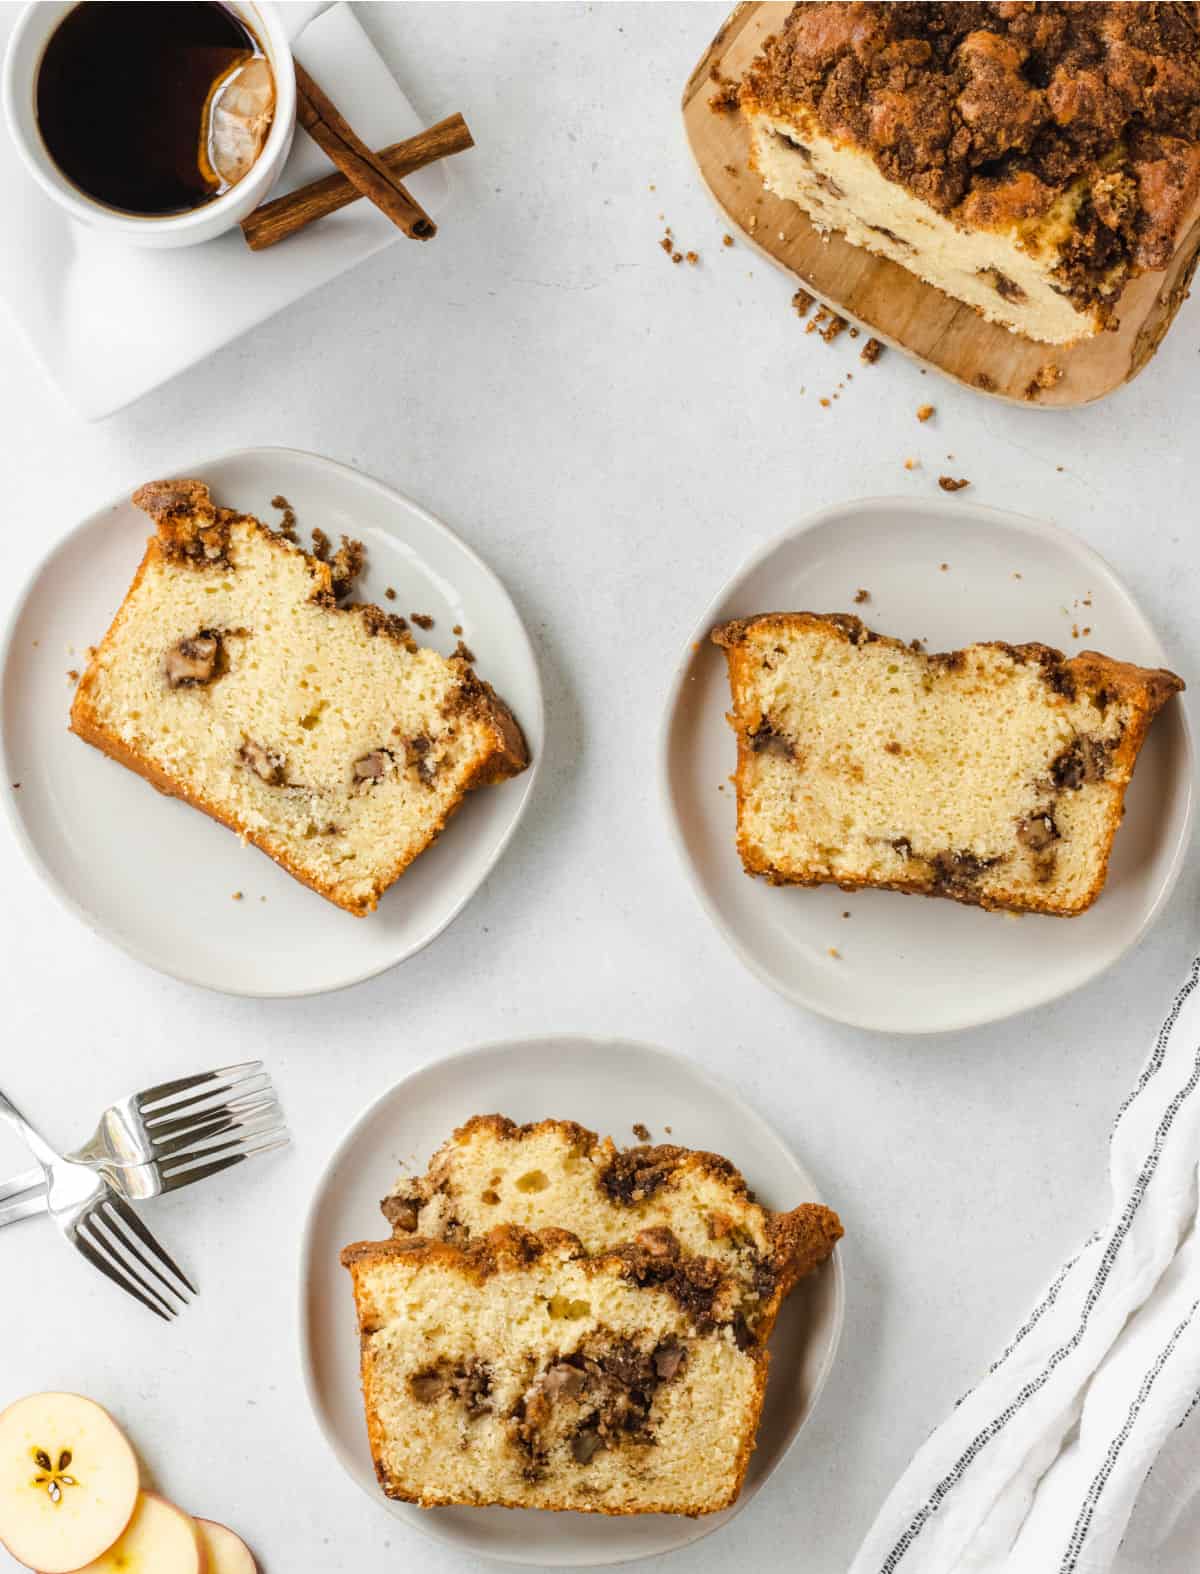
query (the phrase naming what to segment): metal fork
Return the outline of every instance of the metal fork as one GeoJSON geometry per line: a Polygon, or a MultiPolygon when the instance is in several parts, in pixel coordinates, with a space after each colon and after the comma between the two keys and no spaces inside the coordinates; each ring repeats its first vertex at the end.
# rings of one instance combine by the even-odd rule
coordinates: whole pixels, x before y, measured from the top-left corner
{"type": "MultiPolygon", "coordinates": [[[[282,1112],[260,1060],[172,1080],[122,1099],[105,1111],[89,1142],[64,1157],[98,1170],[118,1194],[138,1202],[190,1184],[288,1143],[282,1112]]],[[[0,1184],[0,1226],[46,1211],[46,1183],[41,1172],[33,1169],[0,1184]]]]}
{"type": "Polygon", "coordinates": [[[87,1165],[64,1159],[34,1130],[13,1103],[0,1090],[0,1113],[20,1134],[40,1164],[46,1184],[46,1208],[63,1235],[90,1264],[163,1320],[171,1320],[196,1290],[123,1198],[116,1195],[107,1181],[87,1165]]]}

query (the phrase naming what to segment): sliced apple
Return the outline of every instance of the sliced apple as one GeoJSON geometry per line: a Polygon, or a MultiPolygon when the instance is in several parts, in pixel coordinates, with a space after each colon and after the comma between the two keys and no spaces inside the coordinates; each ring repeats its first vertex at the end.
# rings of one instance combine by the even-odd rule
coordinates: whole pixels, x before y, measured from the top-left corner
{"type": "Polygon", "coordinates": [[[156,1494],[144,1491],[139,1497],[131,1521],[117,1541],[86,1566],[76,1574],[206,1574],[206,1556],[196,1523],[189,1515],[156,1494]]]}
{"type": "Polygon", "coordinates": [[[256,1562],[245,1543],[225,1525],[198,1517],[196,1521],[208,1559],[206,1574],[258,1574],[256,1562]]]}
{"type": "Polygon", "coordinates": [[[68,1574],[98,1557],[122,1535],[134,1512],[139,1490],[139,1467],[129,1442],[108,1413],[93,1401],[74,1394],[42,1393],[17,1401],[0,1414],[0,1541],[18,1561],[46,1574],[68,1574]]]}

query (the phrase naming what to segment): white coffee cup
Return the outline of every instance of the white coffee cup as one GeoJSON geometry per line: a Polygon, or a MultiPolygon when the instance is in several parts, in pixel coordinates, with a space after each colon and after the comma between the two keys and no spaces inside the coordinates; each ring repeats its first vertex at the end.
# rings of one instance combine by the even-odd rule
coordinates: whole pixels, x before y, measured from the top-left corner
{"type": "Polygon", "coordinates": [[[295,127],[296,97],[294,68],[286,29],[278,5],[230,0],[230,9],[242,17],[261,43],[274,76],[276,93],[274,117],[263,149],[250,171],[230,190],[201,207],[180,214],[141,216],[113,209],[85,194],[65,176],[48,152],[40,134],[36,112],[36,83],[41,60],[48,41],[76,0],[33,0],[21,15],[11,35],[3,67],[2,95],[5,122],[29,171],[48,196],[79,221],[140,246],[161,248],[183,246],[206,241],[234,227],[268,196],[287,160],[295,127]]]}

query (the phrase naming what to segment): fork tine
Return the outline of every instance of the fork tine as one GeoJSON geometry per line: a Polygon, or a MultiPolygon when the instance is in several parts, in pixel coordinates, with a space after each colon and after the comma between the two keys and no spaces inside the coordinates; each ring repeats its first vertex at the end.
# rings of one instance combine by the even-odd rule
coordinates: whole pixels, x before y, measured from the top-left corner
{"type": "Polygon", "coordinates": [[[178,1098],[151,1111],[142,1113],[142,1119],[148,1130],[154,1130],[160,1122],[190,1109],[202,1114],[208,1109],[220,1106],[226,1100],[226,1096],[235,1093],[241,1098],[256,1093],[272,1091],[270,1077],[264,1072],[259,1072],[232,1082],[218,1083],[186,1098],[178,1098]]]}
{"type": "Polygon", "coordinates": [[[73,1243],[84,1258],[108,1278],[165,1321],[171,1321],[175,1315],[175,1309],[160,1301],[156,1297],[152,1299],[153,1292],[146,1293],[126,1276],[127,1270],[119,1271],[108,1256],[102,1253],[81,1231],[85,1220],[81,1220],[73,1238],[73,1243]]]}
{"type": "Polygon", "coordinates": [[[255,1060],[168,1081],[134,1095],[137,1107],[143,1115],[150,1106],[157,1104],[179,1092],[183,1092],[213,1081],[232,1078],[242,1073],[262,1071],[263,1065],[261,1061],[255,1060]]]}
{"type": "Polygon", "coordinates": [[[207,1163],[193,1164],[189,1166],[187,1162],[180,1162],[162,1174],[163,1191],[179,1189],[212,1176],[236,1165],[288,1145],[290,1138],[285,1134],[267,1143],[219,1158],[207,1163]]]}
{"type": "Polygon", "coordinates": [[[278,1108],[278,1101],[273,1092],[264,1091],[229,1100],[225,1103],[216,1105],[210,1110],[196,1111],[170,1119],[156,1120],[146,1124],[152,1141],[158,1146],[165,1139],[194,1128],[205,1120],[228,1116],[235,1117],[250,1116],[273,1106],[278,1108]]]}
{"type": "Polygon", "coordinates": [[[186,1302],[183,1293],[164,1276],[142,1253],[136,1244],[124,1231],[118,1217],[110,1216],[102,1202],[91,1212],[90,1219],[94,1238],[109,1252],[110,1258],[145,1290],[176,1310],[171,1299],[186,1302]],[[147,1275],[157,1280],[163,1290],[150,1283],[147,1275]]]}
{"type": "Polygon", "coordinates": [[[194,1145],[168,1155],[166,1159],[157,1163],[160,1173],[178,1168],[179,1164],[194,1160],[200,1161],[215,1157],[228,1151],[247,1149],[252,1144],[286,1133],[286,1127],[282,1120],[269,1124],[262,1124],[251,1130],[230,1135],[226,1141],[216,1142],[209,1137],[194,1145]]]}
{"type": "Polygon", "coordinates": [[[161,1141],[157,1132],[151,1134],[156,1160],[170,1155],[183,1148],[220,1135],[227,1131],[258,1126],[271,1119],[282,1120],[282,1110],[275,1099],[263,1099],[248,1107],[245,1115],[220,1111],[202,1119],[194,1119],[176,1134],[161,1141]]]}
{"type": "Polygon", "coordinates": [[[163,1176],[163,1188],[164,1192],[182,1188],[202,1180],[243,1162],[249,1155],[238,1153],[218,1160],[206,1165],[189,1168],[184,1167],[163,1176]]]}
{"type": "MultiPolygon", "coordinates": [[[[198,1293],[194,1286],[127,1202],[120,1195],[113,1194],[108,1200],[107,1205],[129,1229],[135,1233],[147,1249],[194,1295],[198,1293]]],[[[150,1264],[145,1264],[167,1287],[182,1298],[181,1292],[173,1286],[150,1264]]],[[[129,1248],[144,1261],[131,1243],[129,1248]]]]}

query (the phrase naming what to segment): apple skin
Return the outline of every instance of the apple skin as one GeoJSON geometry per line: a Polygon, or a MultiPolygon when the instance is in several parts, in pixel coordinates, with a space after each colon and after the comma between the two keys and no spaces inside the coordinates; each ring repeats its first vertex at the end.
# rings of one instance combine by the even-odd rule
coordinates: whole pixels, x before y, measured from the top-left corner
{"type": "Polygon", "coordinates": [[[142,1491],[128,1528],[119,1539],[95,1560],[70,1574],[115,1574],[120,1569],[131,1574],[210,1574],[207,1552],[198,1527],[192,1517],[158,1493],[142,1491]],[[153,1543],[170,1538],[169,1563],[167,1550],[153,1543]]]}
{"type": "MultiPolygon", "coordinates": [[[[26,1396],[0,1412],[0,1459],[8,1442],[7,1434],[14,1431],[20,1439],[19,1448],[31,1442],[56,1451],[61,1444],[74,1442],[76,1455],[83,1448],[85,1460],[99,1437],[112,1452],[104,1468],[105,1482],[99,1518],[102,1528],[88,1541],[84,1555],[89,1551],[94,1559],[123,1536],[139,1502],[139,1469],[136,1456],[123,1431],[107,1411],[88,1397],[71,1393],[51,1392],[26,1396]],[[66,1410],[68,1418],[64,1434],[56,1439],[54,1433],[63,1423],[58,1412],[66,1410]]],[[[25,1546],[23,1535],[9,1523],[0,1541],[14,1558],[28,1566],[34,1556],[43,1565],[42,1574],[73,1574],[78,1568],[79,1547],[70,1552],[60,1546],[58,1556],[51,1556],[50,1549],[25,1546]]]]}
{"type": "Polygon", "coordinates": [[[258,1566],[248,1547],[228,1526],[199,1517],[196,1522],[208,1554],[207,1574],[258,1574],[258,1566]]]}

